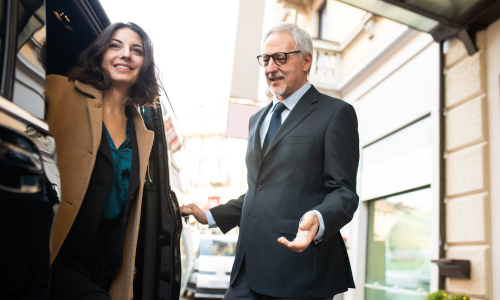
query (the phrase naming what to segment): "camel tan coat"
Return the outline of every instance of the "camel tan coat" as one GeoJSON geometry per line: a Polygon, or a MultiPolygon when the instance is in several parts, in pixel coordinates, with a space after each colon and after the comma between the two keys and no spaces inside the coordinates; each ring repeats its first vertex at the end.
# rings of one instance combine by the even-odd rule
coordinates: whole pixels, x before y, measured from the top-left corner
{"type": "MultiPolygon", "coordinates": [[[[87,190],[100,144],[102,131],[102,92],[89,85],[74,81],[69,81],[67,77],[55,75],[49,75],[46,79],[46,99],[47,111],[46,120],[49,125],[49,130],[55,139],[58,153],[58,161],[61,177],[61,203],[54,224],[51,247],[51,263],[54,261],[78,213],[87,190]]],[[[150,152],[154,137],[154,133],[146,129],[142,117],[135,106],[130,105],[136,132],[139,157],[139,187],[132,203],[126,225],[123,250],[123,258],[122,265],[113,282],[110,289],[110,295],[113,300],[127,300],[132,299],[133,295],[132,287],[135,257],[138,236],[142,195],[150,152]]]]}

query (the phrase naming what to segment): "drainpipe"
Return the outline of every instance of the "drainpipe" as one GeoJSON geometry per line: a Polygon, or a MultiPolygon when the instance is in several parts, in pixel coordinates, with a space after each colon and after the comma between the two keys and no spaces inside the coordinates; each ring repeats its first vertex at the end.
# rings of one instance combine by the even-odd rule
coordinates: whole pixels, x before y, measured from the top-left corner
{"type": "MultiPolygon", "coordinates": [[[[445,57],[443,50],[444,50],[444,41],[440,41],[439,44],[439,133],[440,137],[439,142],[439,216],[439,258],[445,258],[446,229],[445,198],[446,197],[445,190],[445,180],[446,176],[445,171],[445,85],[444,81],[445,57]]],[[[442,275],[440,270],[438,285],[439,289],[445,289],[445,277],[442,275]]]]}

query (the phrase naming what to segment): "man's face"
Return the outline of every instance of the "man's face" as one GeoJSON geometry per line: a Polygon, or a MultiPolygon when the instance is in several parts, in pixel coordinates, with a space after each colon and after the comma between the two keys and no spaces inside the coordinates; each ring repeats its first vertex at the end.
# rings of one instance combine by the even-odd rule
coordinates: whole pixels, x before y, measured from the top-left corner
{"type": "MultiPolygon", "coordinates": [[[[266,79],[272,93],[277,96],[278,100],[282,101],[288,97],[304,85],[307,81],[307,71],[311,68],[312,57],[310,52],[301,59],[301,53],[294,53],[292,54],[288,54],[286,63],[281,66],[277,65],[273,59],[270,59],[268,66],[265,69],[265,73],[266,79]]],[[[295,51],[295,43],[293,38],[288,32],[274,32],[266,39],[263,50],[263,54],[272,55],[278,52],[291,52],[295,51]]]]}

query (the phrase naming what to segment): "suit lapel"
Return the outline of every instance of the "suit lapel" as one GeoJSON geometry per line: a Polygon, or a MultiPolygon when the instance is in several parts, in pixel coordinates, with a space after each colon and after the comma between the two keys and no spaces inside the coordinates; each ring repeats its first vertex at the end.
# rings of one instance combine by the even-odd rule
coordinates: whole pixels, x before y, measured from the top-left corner
{"type": "Polygon", "coordinates": [[[254,154],[255,158],[257,161],[261,161],[263,157],[261,142],[260,132],[260,128],[271,107],[273,102],[271,100],[271,103],[262,110],[257,113],[256,115],[257,121],[258,119],[256,126],[252,129],[255,131],[253,137],[254,135],[254,154]]]}
{"type": "Polygon", "coordinates": [[[310,105],[317,102],[318,92],[312,85],[311,87],[306,93],[299,101],[290,113],[279,129],[269,145],[264,157],[286,136],[298,125],[315,109],[310,105]]]}

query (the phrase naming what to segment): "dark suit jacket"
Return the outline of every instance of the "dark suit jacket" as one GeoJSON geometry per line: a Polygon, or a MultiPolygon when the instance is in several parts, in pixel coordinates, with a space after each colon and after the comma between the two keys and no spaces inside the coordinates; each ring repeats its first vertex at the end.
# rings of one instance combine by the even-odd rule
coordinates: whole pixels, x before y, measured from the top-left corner
{"type": "Polygon", "coordinates": [[[224,233],[239,225],[240,231],[236,255],[231,276],[231,285],[235,280],[244,258],[249,285],[255,292],[274,297],[304,299],[329,297],[354,287],[350,264],[344,243],[339,230],[351,220],[358,205],[358,197],[356,193],[356,177],[359,158],[359,143],[356,114],[352,106],[343,101],[320,93],[312,86],[299,101],[278,131],[264,154],[261,150],[259,129],[265,116],[270,110],[271,104],[251,117],[246,163],[248,171],[248,192],[235,200],[211,209],[214,220],[224,233]],[[278,237],[285,236],[289,241],[295,238],[301,217],[309,210],[318,210],[323,216],[325,227],[324,240],[317,244],[313,243],[302,253],[293,252],[277,242],[278,237]]]}

